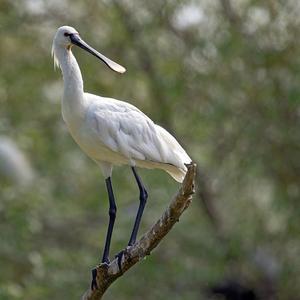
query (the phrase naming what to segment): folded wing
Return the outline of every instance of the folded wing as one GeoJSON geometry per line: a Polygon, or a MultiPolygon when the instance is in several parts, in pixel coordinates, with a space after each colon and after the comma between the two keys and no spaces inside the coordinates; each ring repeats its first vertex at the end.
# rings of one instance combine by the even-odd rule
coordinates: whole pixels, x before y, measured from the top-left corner
{"type": "Polygon", "coordinates": [[[128,103],[109,98],[104,98],[100,97],[99,101],[94,101],[88,112],[88,116],[89,126],[96,132],[97,136],[101,141],[107,147],[113,151],[121,154],[130,160],[138,160],[171,165],[186,171],[185,163],[189,163],[192,161],[187,154],[174,137],[161,127],[157,125],[148,117],[134,106],[128,103]]]}

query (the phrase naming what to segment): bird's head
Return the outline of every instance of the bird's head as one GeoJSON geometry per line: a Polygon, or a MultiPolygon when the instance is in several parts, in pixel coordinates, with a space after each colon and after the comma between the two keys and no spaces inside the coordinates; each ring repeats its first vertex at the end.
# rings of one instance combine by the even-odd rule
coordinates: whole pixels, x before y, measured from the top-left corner
{"type": "Polygon", "coordinates": [[[58,29],[53,39],[52,52],[54,57],[54,61],[55,65],[60,65],[58,56],[56,52],[60,49],[64,49],[70,51],[72,46],[75,45],[83,49],[96,57],[106,64],[109,68],[116,72],[120,73],[124,73],[126,70],[124,67],[111,60],[102,54],[97,51],[82,40],[77,30],[72,27],[68,26],[63,26],[58,29]]]}
{"type": "Polygon", "coordinates": [[[72,46],[72,42],[70,38],[73,35],[79,35],[78,31],[74,28],[69,26],[63,26],[59,28],[58,29],[54,37],[53,44],[54,45],[60,47],[62,47],[68,49],[72,46]]]}

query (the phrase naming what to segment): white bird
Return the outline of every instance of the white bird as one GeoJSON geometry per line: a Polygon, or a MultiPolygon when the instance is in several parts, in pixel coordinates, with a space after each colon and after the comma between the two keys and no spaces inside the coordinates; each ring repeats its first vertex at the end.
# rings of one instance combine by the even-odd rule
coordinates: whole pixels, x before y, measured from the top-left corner
{"type": "MultiPolygon", "coordinates": [[[[176,181],[182,182],[187,170],[186,164],[192,163],[190,157],[171,134],[155,123],[136,107],[128,103],[111,98],[103,97],[84,92],[82,76],[77,62],[71,50],[73,45],[76,45],[100,59],[111,69],[119,73],[124,73],[126,69],[98,52],[82,40],[77,31],[69,26],[61,26],[57,31],[53,40],[52,53],[54,57],[54,63],[61,68],[64,82],[64,91],[62,101],[62,112],[63,118],[73,138],[85,153],[99,165],[105,178],[109,201],[109,223],[102,261],[104,263],[109,263],[109,247],[116,214],[116,206],[111,181],[113,165],[129,165],[132,169],[140,191],[140,203],[133,229],[128,245],[132,245],[135,243],[139,225],[148,195],[146,190],[135,168],[140,167],[152,169],[156,168],[164,170],[170,174],[176,181]]],[[[91,288],[95,287],[94,277],[91,288]]]]}

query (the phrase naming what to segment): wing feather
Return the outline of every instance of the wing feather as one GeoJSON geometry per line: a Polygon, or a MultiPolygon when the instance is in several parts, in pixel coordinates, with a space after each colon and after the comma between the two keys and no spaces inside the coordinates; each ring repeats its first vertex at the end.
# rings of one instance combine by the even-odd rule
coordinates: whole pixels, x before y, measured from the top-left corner
{"type": "Polygon", "coordinates": [[[155,125],[149,118],[135,107],[127,103],[113,99],[107,98],[101,98],[101,100],[93,103],[90,107],[87,116],[88,123],[92,130],[94,130],[100,141],[113,151],[121,153],[124,156],[129,159],[151,160],[156,161],[161,161],[161,154],[159,150],[159,143],[157,140],[155,125]]]}
{"type": "MultiPolygon", "coordinates": [[[[130,160],[144,160],[162,163],[171,164],[181,169],[185,169],[184,163],[188,163],[191,161],[186,153],[173,136],[161,127],[157,125],[148,117],[134,106],[128,103],[109,98],[99,97],[99,101],[91,101],[94,103],[90,106],[87,117],[90,128],[95,131],[96,135],[104,145],[113,151],[120,153],[130,160]]],[[[90,94],[89,95],[96,97],[90,94]]]]}

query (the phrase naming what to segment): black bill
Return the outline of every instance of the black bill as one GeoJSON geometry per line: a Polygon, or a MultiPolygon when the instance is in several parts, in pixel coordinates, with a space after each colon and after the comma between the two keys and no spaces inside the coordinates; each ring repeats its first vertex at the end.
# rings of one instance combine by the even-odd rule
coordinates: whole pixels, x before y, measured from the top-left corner
{"type": "Polygon", "coordinates": [[[111,60],[105,56],[94,49],[82,40],[78,34],[70,34],[70,38],[72,43],[75,45],[76,45],[90,53],[101,60],[102,61],[111,69],[116,72],[120,73],[124,73],[126,70],[124,67],[111,60]]]}

